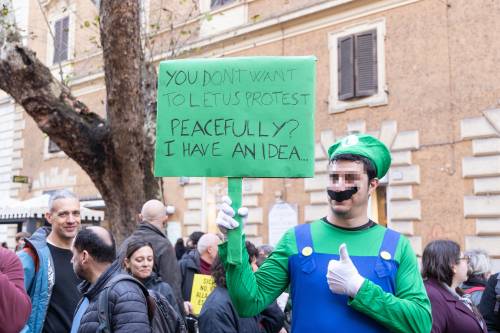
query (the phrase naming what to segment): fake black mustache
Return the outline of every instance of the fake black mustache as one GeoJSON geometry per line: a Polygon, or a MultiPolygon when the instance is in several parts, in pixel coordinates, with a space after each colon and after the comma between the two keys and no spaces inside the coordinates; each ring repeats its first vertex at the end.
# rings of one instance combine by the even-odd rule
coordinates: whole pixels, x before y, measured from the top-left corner
{"type": "Polygon", "coordinates": [[[339,191],[327,190],[328,195],[331,199],[335,201],[340,202],[350,199],[358,190],[357,186],[343,191],[339,191]]]}

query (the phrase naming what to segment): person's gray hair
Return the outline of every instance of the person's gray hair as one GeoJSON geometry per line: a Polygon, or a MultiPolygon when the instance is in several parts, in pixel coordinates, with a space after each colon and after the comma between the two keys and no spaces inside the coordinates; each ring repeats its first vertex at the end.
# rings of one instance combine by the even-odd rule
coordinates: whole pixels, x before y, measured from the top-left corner
{"type": "Polygon", "coordinates": [[[62,190],[58,190],[54,192],[50,195],[48,203],[48,207],[49,211],[52,211],[54,202],[59,199],[73,198],[77,200],[79,200],[79,198],[72,192],[68,190],[64,189],[62,190]]]}
{"type": "Polygon", "coordinates": [[[469,257],[468,268],[468,275],[485,275],[491,272],[491,265],[488,253],[484,250],[480,249],[472,249],[464,252],[464,256],[469,257]]]}
{"type": "Polygon", "coordinates": [[[208,247],[213,245],[217,245],[220,241],[219,237],[215,234],[211,233],[205,233],[199,240],[197,244],[197,251],[198,251],[200,255],[207,251],[208,247]]]}

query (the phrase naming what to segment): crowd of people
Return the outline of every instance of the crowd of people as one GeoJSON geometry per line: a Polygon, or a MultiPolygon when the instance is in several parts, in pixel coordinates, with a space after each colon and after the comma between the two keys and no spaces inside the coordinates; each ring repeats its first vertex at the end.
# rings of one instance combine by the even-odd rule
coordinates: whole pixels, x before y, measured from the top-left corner
{"type": "Polygon", "coordinates": [[[117,248],[112,233],[100,226],[81,227],[80,202],[74,193],[64,190],[53,193],[45,216],[47,224],[31,234],[17,234],[15,252],[0,246],[0,332],[62,333],[113,332],[246,332],[250,333],[321,332],[500,332],[500,274],[491,274],[489,255],[481,250],[462,251],[456,242],[444,239],[431,241],[424,249],[420,266],[408,240],[404,236],[373,221],[367,215],[368,200],[389,168],[392,157],[383,143],[368,135],[353,135],[338,141],[329,149],[328,180],[326,192],[330,208],[323,219],[289,229],[274,248],[268,245],[258,247],[241,237],[243,262],[228,262],[228,252],[233,245],[226,236],[239,226],[229,197],[224,198],[216,220],[220,233],[195,232],[172,245],[165,233],[168,216],[165,205],[157,200],[149,200],[143,205],[135,231],[117,248]],[[200,277],[213,282],[213,290],[206,292],[200,309],[193,304],[196,284],[200,277]]]}

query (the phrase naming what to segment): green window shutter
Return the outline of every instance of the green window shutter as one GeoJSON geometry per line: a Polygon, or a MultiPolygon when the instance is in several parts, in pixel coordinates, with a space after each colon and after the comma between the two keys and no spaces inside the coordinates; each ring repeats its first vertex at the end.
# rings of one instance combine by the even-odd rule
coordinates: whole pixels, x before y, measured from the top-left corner
{"type": "Polygon", "coordinates": [[[355,96],[354,85],[354,35],[343,37],[338,39],[338,96],[339,100],[347,100],[355,96]]]}
{"type": "Polygon", "coordinates": [[[355,35],[355,81],[356,97],[364,97],[373,95],[377,93],[377,46],[376,38],[377,34],[376,30],[366,31],[355,35]]]}

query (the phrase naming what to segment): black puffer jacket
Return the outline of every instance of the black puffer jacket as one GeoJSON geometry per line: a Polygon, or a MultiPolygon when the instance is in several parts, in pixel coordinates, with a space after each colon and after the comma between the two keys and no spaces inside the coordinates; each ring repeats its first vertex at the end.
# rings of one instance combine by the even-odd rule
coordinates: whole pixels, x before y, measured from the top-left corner
{"type": "Polygon", "coordinates": [[[182,297],[184,301],[190,301],[194,275],[200,273],[200,255],[196,249],[194,249],[184,254],[182,258],[179,262],[179,266],[182,280],[181,287],[182,297]]]}
{"type": "Polygon", "coordinates": [[[200,333],[210,333],[214,332],[221,333],[235,333],[244,332],[259,333],[259,330],[257,321],[254,317],[246,318],[242,321],[239,316],[230,299],[227,289],[217,286],[207,298],[202,307],[199,318],[199,327],[200,333]]]}
{"type": "MultiPolygon", "coordinates": [[[[111,287],[109,295],[109,312],[111,316],[110,320],[112,332],[117,333],[149,333],[151,330],[146,302],[143,292],[136,283],[129,281],[121,281],[111,287]]],[[[95,333],[99,325],[98,316],[98,301],[99,295],[108,281],[115,275],[121,272],[119,266],[115,263],[108,268],[99,278],[93,286],[86,281],[79,285],[79,288],[84,297],[89,298],[89,305],[81,320],[78,333],[95,333]]]]}
{"type": "Polygon", "coordinates": [[[239,317],[232,303],[228,291],[224,287],[217,286],[207,298],[202,308],[199,318],[199,327],[200,333],[278,333],[284,324],[284,315],[276,302],[273,303],[260,314],[256,316],[247,318],[239,317]]]}
{"type": "Polygon", "coordinates": [[[496,297],[497,297],[495,289],[498,279],[500,279],[500,272],[490,276],[488,280],[486,288],[482,296],[481,301],[479,305],[479,309],[487,325],[488,331],[492,333],[495,332],[500,332],[500,314],[495,314],[494,310],[496,302],[496,297]]]}
{"type": "Polygon", "coordinates": [[[126,254],[126,250],[130,241],[135,240],[141,240],[146,241],[152,244],[155,258],[154,263],[154,270],[163,281],[168,283],[172,288],[179,302],[181,302],[181,295],[180,290],[181,278],[174,249],[171,243],[164,233],[153,225],[147,222],[142,222],[137,225],[136,229],[131,236],[126,239],[122,244],[118,253],[118,262],[123,263],[126,254]]]}
{"type": "Polygon", "coordinates": [[[153,290],[164,296],[177,312],[181,318],[184,316],[183,313],[179,307],[177,300],[171,287],[168,283],[162,281],[160,277],[158,277],[156,273],[153,272],[148,278],[142,281],[148,290],[153,290]]]}

